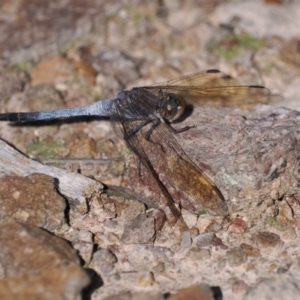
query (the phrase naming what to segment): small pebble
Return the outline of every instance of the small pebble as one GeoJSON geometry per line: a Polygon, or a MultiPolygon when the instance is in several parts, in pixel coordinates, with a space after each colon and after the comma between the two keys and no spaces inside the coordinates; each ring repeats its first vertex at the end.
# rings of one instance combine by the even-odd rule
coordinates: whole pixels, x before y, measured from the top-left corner
{"type": "Polygon", "coordinates": [[[210,258],[211,256],[211,252],[207,249],[191,248],[188,254],[192,259],[197,261],[202,260],[206,260],[210,258]]]}
{"type": "Polygon", "coordinates": [[[91,263],[91,267],[95,269],[95,271],[101,274],[102,273],[107,274],[111,272],[114,268],[115,264],[117,261],[117,257],[110,251],[106,249],[99,249],[101,250],[97,250],[93,255],[93,257],[91,263]]]}
{"type": "Polygon", "coordinates": [[[116,234],[112,232],[108,232],[107,235],[107,240],[110,241],[108,242],[113,244],[114,242],[115,244],[119,243],[119,239],[117,235],[116,234]]]}
{"type": "Polygon", "coordinates": [[[294,219],[293,212],[290,206],[286,201],[281,201],[283,202],[279,202],[278,207],[279,205],[279,212],[276,219],[280,224],[282,226],[285,228],[291,228],[292,224],[294,223],[294,219]]]}
{"type": "Polygon", "coordinates": [[[94,247],[94,245],[95,244],[84,241],[77,240],[77,241],[72,242],[72,247],[73,245],[74,249],[78,250],[80,257],[87,263],[89,263],[91,260],[94,247]]]}
{"type": "Polygon", "coordinates": [[[245,294],[249,288],[249,286],[242,280],[238,279],[234,281],[231,286],[232,290],[233,293],[236,294],[245,294]]]}
{"type": "Polygon", "coordinates": [[[125,225],[123,233],[120,239],[123,243],[128,245],[131,244],[148,244],[153,242],[155,237],[155,229],[154,220],[153,218],[149,218],[144,214],[140,214],[131,222],[127,225],[125,225]]]}
{"type": "Polygon", "coordinates": [[[207,227],[206,231],[207,231],[215,233],[219,232],[222,228],[223,227],[219,224],[215,222],[213,222],[207,227]]]}
{"type": "Polygon", "coordinates": [[[244,232],[247,228],[247,224],[240,218],[234,218],[231,223],[228,229],[228,232],[240,234],[244,232]]]}
{"type": "Polygon", "coordinates": [[[153,273],[151,272],[145,272],[143,273],[139,273],[138,276],[137,281],[138,279],[137,285],[141,287],[144,287],[151,286],[155,283],[155,279],[153,273]]]}
{"type": "Polygon", "coordinates": [[[265,248],[273,248],[281,241],[279,235],[269,232],[265,231],[263,232],[259,232],[252,235],[252,237],[257,244],[259,244],[260,247],[265,248]]]}
{"type": "Polygon", "coordinates": [[[288,240],[292,241],[296,239],[297,237],[297,236],[296,232],[294,228],[289,228],[283,232],[281,236],[284,240],[288,240]]]}
{"type": "Polygon", "coordinates": [[[245,254],[246,255],[250,257],[256,257],[260,256],[260,252],[259,249],[252,246],[248,244],[244,243],[243,242],[240,246],[242,250],[245,254]]]}
{"type": "Polygon", "coordinates": [[[217,250],[220,249],[224,250],[228,249],[228,245],[227,247],[223,242],[222,239],[219,238],[215,236],[212,242],[212,244],[217,250]]]}
{"type": "Polygon", "coordinates": [[[178,252],[181,253],[183,252],[191,246],[191,241],[192,243],[191,236],[191,235],[189,231],[185,231],[184,233],[183,231],[181,243],[179,248],[178,252]]]}
{"type": "Polygon", "coordinates": [[[167,300],[181,300],[185,299],[194,300],[209,300],[214,299],[214,294],[210,286],[203,284],[199,284],[201,285],[195,285],[185,288],[178,290],[175,294],[170,296],[167,300]]]}
{"type": "Polygon", "coordinates": [[[165,270],[165,266],[164,263],[161,263],[157,264],[157,265],[153,267],[153,271],[157,273],[160,273],[164,271],[165,270]]]}
{"type": "Polygon", "coordinates": [[[246,262],[247,258],[247,257],[240,247],[235,247],[231,249],[227,252],[227,259],[228,263],[231,267],[235,267],[239,266],[245,262],[246,262]]]}
{"type": "Polygon", "coordinates": [[[212,245],[213,239],[214,241],[215,235],[212,233],[203,233],[193,238],[193,242],[195,246],[199,248],[203,247],[207,247],[211,245],[212,245]]]}

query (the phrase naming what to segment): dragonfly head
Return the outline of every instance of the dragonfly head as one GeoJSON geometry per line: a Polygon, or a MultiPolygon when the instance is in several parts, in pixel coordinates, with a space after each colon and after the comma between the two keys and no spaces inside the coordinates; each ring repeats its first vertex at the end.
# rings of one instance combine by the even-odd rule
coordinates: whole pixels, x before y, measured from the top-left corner
{"type": "Polygon", "coordinates": [[[165,97],[161,110],[161,115],[162,117],[170,122],[174,122],[175,121],[181,117],[185,109],[185,102],[181,97],[177,95],[172,93],[168,93],[165,97]]]}

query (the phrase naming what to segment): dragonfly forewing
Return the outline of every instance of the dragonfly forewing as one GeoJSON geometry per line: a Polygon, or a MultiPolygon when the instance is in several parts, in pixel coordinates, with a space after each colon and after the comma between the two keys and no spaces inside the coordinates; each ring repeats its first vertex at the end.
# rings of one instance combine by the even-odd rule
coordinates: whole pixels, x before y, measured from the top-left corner
{"type": "Polygon", "coordinates": [[[185,76],[172,80],[166,82],[160,83],[145,87],[157,95],[162,94],[174,94],[184,99],[187,104],[196,105],[202,105],[204,104],[216,106],[227,106],[231,107],[235,106],[244,107],[252,106],[258,103],[267,103],[270,98],[270,92],[267,88],[260,86],[250,86],[240,85],[235,79],[216,70],[210,70],[185,76]]]}
{"type": "Polygon", "coordinates": [[[142,155],[141,160],[149,171],[147,164],[151,165],[156,174],[159,174],[158,180],[163,184],[171,198],[166,202],[171,206],[173,201],[177,202],[182,207],[195,213],[200,213],[203,209],[214,215],[219,215],[226,216],[228,212],[227,206],[221,193],[210,178],[201,170],[195,165],[185,153],[174,137],[169,127],[163,123],[159,123],[153,132],[150,137],[150,141],[144,139],[150,126],[144,127],[130,140],[130,146],[138,151],[142,155]],[[145,159],[148,162],[145,164],[145,159]]]}

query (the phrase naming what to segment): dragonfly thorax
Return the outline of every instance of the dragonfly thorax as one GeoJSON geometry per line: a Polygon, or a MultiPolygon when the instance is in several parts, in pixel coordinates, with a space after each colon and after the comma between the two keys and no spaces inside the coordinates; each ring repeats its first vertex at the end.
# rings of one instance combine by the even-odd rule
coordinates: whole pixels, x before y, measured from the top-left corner
{"type": "Polygon", "coordinates": [[[175,121],[181,117],[184,111],[185,107],[185,101],[177,95],[176,94],[168,93],[165,97],[164,101],[163,101],[160,113],[162,117],[170,122],[174,122],[175,121]]]}

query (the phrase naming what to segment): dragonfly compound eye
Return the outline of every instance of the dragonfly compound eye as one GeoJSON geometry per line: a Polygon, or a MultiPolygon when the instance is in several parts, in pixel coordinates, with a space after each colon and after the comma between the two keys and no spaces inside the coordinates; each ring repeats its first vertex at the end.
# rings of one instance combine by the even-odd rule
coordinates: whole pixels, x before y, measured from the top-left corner
{"type": "Polygon", "coordinates": [[[167,96],[167,98],[163,107],[162,114],[163,118],[169,121],[169,122],[173,122],[177,120],[183,113],[185,108],[185,104],[184,100],[179,97],[178,95],[169,93],[167,96]]]}

